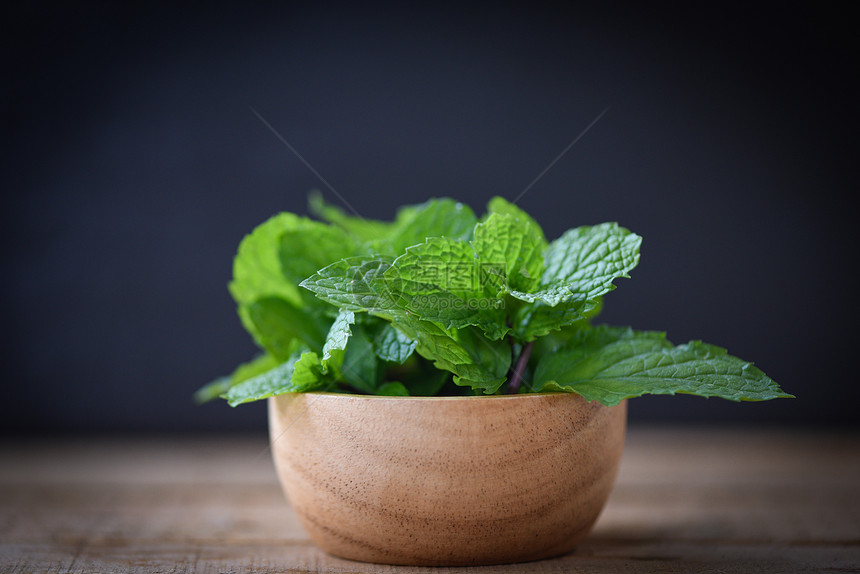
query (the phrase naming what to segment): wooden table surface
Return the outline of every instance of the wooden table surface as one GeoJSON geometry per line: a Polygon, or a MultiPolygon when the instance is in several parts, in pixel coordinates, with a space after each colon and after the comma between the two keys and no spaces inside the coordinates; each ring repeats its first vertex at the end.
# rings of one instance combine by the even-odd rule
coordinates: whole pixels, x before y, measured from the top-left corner
{"type": "Polygon", "coordinates": [[[716,430],[633,427],[630,431],[617,485],[591,536],[573,553],[554,560],[487,568],[408,568],[365,564],[333,558],[318,550],[306,536],[278,486],[264,436],[221,438],[128,438],[9,440],[0,443],[0,573],[160,572],[165,573],[278,572],[446,572],[450,570],[510,572],[860,572],[860,434],[794,430],[716,430]]]}

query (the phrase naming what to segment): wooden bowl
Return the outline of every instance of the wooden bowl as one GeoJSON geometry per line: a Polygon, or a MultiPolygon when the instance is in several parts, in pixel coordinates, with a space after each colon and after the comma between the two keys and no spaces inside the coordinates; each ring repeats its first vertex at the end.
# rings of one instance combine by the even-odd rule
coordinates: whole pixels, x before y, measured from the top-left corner
{"type": "Polygon", "coordinates": [[[531,394],[483,397],[384,397],[326,393],[286,394],[269,399],[270,436],[275,465],[282,485],[298,517],[314,542],[329,554],[360,561],[404,565],[484,565],[538,560],[568,553],[590,530],[611,491],[622,452],[626,421],[626,403],[610,408],[572,394],[531,394]]]}

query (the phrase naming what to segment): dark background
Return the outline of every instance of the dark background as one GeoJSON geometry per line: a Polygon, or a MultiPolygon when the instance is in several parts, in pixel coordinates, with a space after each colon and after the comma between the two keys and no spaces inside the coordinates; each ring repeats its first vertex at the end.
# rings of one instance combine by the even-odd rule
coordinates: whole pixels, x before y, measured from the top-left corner
{"type": "Polygon", "coordinates": [[[255,353],[226,289],[237,244],[254,226],[280,210],[305,212],[307,191],[319,187],[334,204],[338,198],[253,114],[256,109],[363,217],[390,218],[398,205],[441,195],[460,199],[480,212],[491,195],[515,198],[608,106],[601,118],[518,202],[538,219],[552,239],[571,226],[615,220],[645,237],[640,265],[605,301],[604,321],[666,331],[675,343],[699,337],[755,362],[798,399],[746,405],[688,397],[645,397],[630,404],[631,421],[856,425],[856,214],[849,193],[857,191],[857,20],[824,3],[689,7],[601,3],[599,8],[563,8],[537,3],[500,8],[236,4],[124,7],[35,3],[11,9],[7,22],[3,100],[6,150],[3,155],[3,240],[4,370],[0,422],[6,431],[164,430],[181,431],[260,429],[266,425],[263,405],[192,404],[192,391],[255,353]]]}

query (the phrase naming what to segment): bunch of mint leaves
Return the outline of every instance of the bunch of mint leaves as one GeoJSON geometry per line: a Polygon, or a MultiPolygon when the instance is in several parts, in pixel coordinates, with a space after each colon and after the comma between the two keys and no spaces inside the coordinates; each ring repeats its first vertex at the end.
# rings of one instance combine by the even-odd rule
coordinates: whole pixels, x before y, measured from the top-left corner
{"type": "Polygon", "coordinates": [[[312,194],[309,208],[321,221],[286,213],[275,215],[244,238],[239,247],[230,288],[242,322],[264,353],[199,390],[194,397],[201,403],[220,396],[233,406],[286,393],[324,391],[394,396],[478,395],[533,392],[571,392],[608,406],[645,394],[688,394],[747,402],[791,397],[761,370],[715,346],[695,341],[675,347],[662,333],[590,324],[602,307],[602,298],[638,264],[641,237],[613,223],[572,228],[550,243],[533,217],[503,198],[493,197],[480,220],[468,206],[446,198],[401,208],[391,223],[347,215],[312,194]]]}

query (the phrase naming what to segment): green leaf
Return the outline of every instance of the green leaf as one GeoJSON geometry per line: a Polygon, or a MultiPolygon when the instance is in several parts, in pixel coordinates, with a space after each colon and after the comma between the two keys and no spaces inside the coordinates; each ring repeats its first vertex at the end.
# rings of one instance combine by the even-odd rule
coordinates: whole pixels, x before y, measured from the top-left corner
{"type": "Polygon", "coordinates": [[[244,381],[232,387],[222,396],[233,406],[291,392],[307,392],[324,388],[328,383],[320,376],[319,367],[319,358],[317,354],[312,352],[296,352],[285,362],[273,369],[244,381]]]}
{"type": "Polygon", "coordinates": [[[458,329],[445,329],[438,324],[430,321],[423,321],[407,315],[397,317],[394,324],[411,338],[419,341],[416,350],[418,354],[433,362],[437,368],[447,370],[454,374],[454,382],[461,386],[468,386],[488,394],[496,393],[505,379],[511,363],[510,346],[503,340],[488,340],[478,328],[466,327],[458,329]]]}
{"type": "Polygon", "coordinates": [[[525,211],[501,197],[497,196],[491,199],[488,203],[488,216],[493,213],[509,215],[528,224],[530,226],[540,230],[541,239],[545,242],[546,240],[540,225],[525,211]]]}
{"type": "Polygon", "coordinates": [[[294,370],[290,380],[292,390],[286,392],[307,392],[311,390],[317,390],[326,387],[329,383],[329,378],[325,377],[319,355],[314,352],[303,352],[294,366],[294,370]]]}
{"type": "Polygon", "coordinates": [[[499,288],[495,279],[495,284],[482,281],[480,274],[482,266],[472,246],[468,243],[442,238],[428,238],[425,242],[408,248],[385,273],[385,278],[392,291],[400,294],[400,305],[424,320],[439,322],[446,328],[457,328],[473,325],[479,326],[491,339],[501,339],[509,329],[505,322],[504,301],[497,296],[499,288]]]}
{"type": "Polygon", "coordinates": [[[613,281],[620,277],[629,277],[628,272],[638,264],[641,238],[614,223],[607,223],[591,227],[581,227],[570,230],[548,246],[544,253],[545,267],[538,288],[528,291],[512,291],[511,296],[530,304],[515,306],[512,319],[514,335],[521,341],[531,341],[561,328],[585,322],[601,310],[600,297],[615,288],[613,281]]]}
{"type": "Polygon", "coordinates": [[[376,392],[380,377],[379,362],[374,351],[373,345],[365,329],[360,325],[354,325],[352,335],[349,339],[341,371],[343,379],[353,387],[365,393],[372,394],[376,392]]]}
{"type": "Polygon", "coordinates": [[[264,297],[275,296],[295,304],[301,304],[301,295],[296,285],[286,280],[282,272],[280,256],[281,247],[280,238],[283,233],[300,225],[301,217],[291,213],[283,213],[276,215],[257,227],[241,241],[233,266],[233,279],[229,286],[230,292],[239,306],[248,305],[264,297]]]}
{"type": "Polygon", "coordinates": [[[563,348],[542,358],[535,369],[535,388],[541,392],[563,391],[576,393],[609,406],[617,404],[622,400],[648,394],[688,394],[706,397],[718,397],[735,401],[756,401],[792,397],[782,391],[775,382],[750,363],[730,355],[722,348],[696,341],[675,347],[667,341],[662,333],[636,332],[628,328],[599,327],[584,329],[573,336],[563,348]]]}
{"type": "Polygon", "coordinates": [[[297,285],[303,280],[320,269],[338,260],[357,255],[359,251],[359,247],[349,235],[341,229],[305,219],[299,227],[283,232],[280,240],[281,244],[279,255],[283,275],[292,284],[297,285]]]}
{"type": "Polygon", "coordinates": [[[230,376],[222,376],[208,383],[196,391],[193,396],[194,400],[197,404],[202,404],[220,397],[225,393],[233,386],[233,382],[230,376]]]}
{"type": "Polygon", "coordinates": [[[515,314],[514,325],[514,335],[521,341],[531,341],[563,328],[570,327],[580,323],[584,324],[599,313],[602,308],[602,297],[562,303],[555,306],[550,306],[540,301],[524,305],[518,308],[515,314]]]}
{"type": "Polygon", "coordinates": [[[407,247],[423,242],[427,237],[443,237],[466,240],[470,239],[475,224],[477,220],[472,210],[466,205],[447,198],[432,199],[421,204],[406,206],[399,209],[393,223],[345,215],[340,209],[325,203],[320,194],[312,194],[309,199],[310,208],[315,215],[340,227],[359,240],[367,244],[372,253],[394,256],[401,254],[407,247]]]}
{"type": "Polygon", "coordinates": [[[392,324],[385,324],[380,330],[374,339],[373,344],[377,357],[385,361],[400,364],[404,363],[412,354],[417,345],[417,341],[409,338],[398,330],[392,324]]]}
{"type": "Polygon", "coordinates": [[[380,385],[376,393],[377,395],[386,396],[411,396],[408,390],[401,382],[392,381],[380,385]]]}
{"type": "Polygon", "coordinates": [[[402,380],[408,391],[411,396],[433,396],[438,395],[440,391],[451,377],[450,371],[437,369],[430,363],[428,363],[428,368],[423,368],[408,374],[402,380]]]}
{"type": "Polygon", "coordinates": [[[516,297],[527,302],[541,301],[551,306],[564,302],[582,301],[598,297],[614,289],[613,281],[620,277],[629,277],[628,272],[638,264],[641,237],[613,223],[605,223],[596,226],[571,229],[549,245],[544,255],[545,267],[538,290],[531,293],[521,292],[511,292],[516,297]]]}
{"type": "Polygon", "coordinates": [[[401,294],[402,305],[423,320],[437,322],[447,329],[477,325],[491,340],[502,339],[511,328],[507,325],[504,293],[519,289],[530,289],[537,285],[543,268],[542,252],[546,246],[542,231],[528,218],[521,218],[505,213],[493,213],[484,221],[476,225],[473,245],[460,241],[444,238],[429,238],[423,243],[407,248],[405,253],[396,259],[384,276],[393,290],[401,294]]]}
{"type": "Polygon", "coordinates": [[[333,369],[335,373],[339,373],[343,364],[345,351],[351,334],[350,326],[355,323],[355,314],[351,311],[341,310],[330,328],[323,346],[322,369],[324,373],[328,373],[329,369],[333,369]]]}
{"type": "Polygon", "coordinates": [[[391,266],[393,259],[389,257],[352,257],[331,264],[321,269],[300,283],[300,286],[312,292],[319,298],[343,310],[358,312],[362,311],[381,312],[399,308],[399,304],[391,288],[384,278],[384,274],[391,266]]]}
{"type": "Polygon", "coordinates": [[[385,273],[391,266],[390,259],[351,258],[328,266],[300,284],[312,291],[319,297],[343,309],[355,312],[365,311],[388,320],[407,337],[417,342],[416,351],[422,356],[434,362],[437,368],[448,370],[456,375],[455,382],[491,393],[496,392],[504,380],[510,364],[510,348],[504,341],[488,340],[481,332],[470,327],[458,328],[445,327],[435,322],[423,320],[406,309],[400,302],[401,296],[390,280],[386,280],[385,273]]]}
{"type": "Polygon", "coordinates": [[[239,383],[270,370],[278,365],[277,361],[272,355],[265,353],[245,363],[240,364],[230,375],[219,378],[206,385],[195,392],[194,398],[199,405],[219,397],[233,386],[239,383]]]}
{"type": "Polygon", "coordinates": [[[432,199],[422,204],[400,208],[387,238],[370,244],[378,253],[396,256],[401,254],[408,247],[422,243],[429,237],[443,237],[454,240],[470,240],[477,220],[472,210],[466,205],[447,198],[432,199]]]}
{"type": "Polygon", "coordinates": [[[407,248],[405,253],[397,258],[384,276],[393,290],[401,294],[401,304],[421,319],[440,323],[445,329],[477,326],[492,340],[502,339],[510,330],[506,320],[505,293],[522,289],[529,290],[538,285],[543,267],[542,251],[547,247],[542,232],[528,217],[521,218],[505,213],[493,213],[484,221],[475,226],[473,245],[445,238],[429,238],[423,243],[407,248]]]}
{"type": "Polygon", "coordinates": [[[573,392],[608,405],[643,394],[685,393],[739,400],[761,400],[789,396],[752,364],[728,355],[724,349],[696,341],[675,347],[661,334],[588,325],[608,291],[638,263],[641,238],[613,223],[571,229],[549,245],[539,225],[525,211],[500,197],[492,198],[480,223],[470,208],[445,197],[402,208],[391,223],[349,216],[312,194],[310,208],[330,225],[291,214],[277,214],[242,240],[234,264],[234,277],[230,287],[244,325],[268,354],[199,390],[196,397],[205,401],[220,393],[233,405],[283,393],[335,388],[336,383],[348,385],[359,392],[396,396],[456,393],[455,384],[477,393],[498,393],[507,376],[513,359],[524,348],[534,350],[524,376],[534,383],[521,388],[573,392]]]}
{"type": "MultiPolygon", "coordinates": [[[[234,262],[234,276],[229,289],[238,305],[238,312],[245,327],[263,348],[272,342],[266,340],[271,334],[265,335],[258,330],[251,308],[257,302],[264,299],[277,298],[296,308],[305,319],[316,321],[321,312],[319,302],[298,287],[298,282],[318,269],[338,259],[355,254],[359,246],[343,230],[288,213],[283,213],[272,217],[243,239],[234,262]],[[307,307],[318,307],[315,312],[307,307]]],[[[306,340],[311,346],[316,340],[306,340]]]]}
{"type": "Polygon", "coordinates": [[[322,349],[326,337],[327,327],[327,319],[323,316],[313,314],[292,304],[285,300],[277,297],[265,297],[246,307],[250,321],[261,345],[278,361],[285,361],[293,352],[293,339],[298,339],[315,351],[322,349]]]}
{"type": "Polygon", "coordinates": [[[475,229],[474,248],[484,266],[501,265],[504,276],[504,292],[515,291],[529,292],[538,286],[544,266],[543,251],[548,247],[541,228],[529,217],[520,217],[507,213],[492,213],[486,220],[478,224],[475,229]]]}
{"type": "Polygon", "coordinates": [[[260,355],[248,362],[239,365],[230,376],[231,379],[234,384],[241,382],[268,371],[277,366],[278,362],[273,356],[264,353],[260,355]]]}
{"type": "Polygon", "coordinates": [[[312,213],[322,219],[340,227],[359,241],[366,242],[383,239],[390,234],[393,223],[369,219],[358,216],[351,216],[344,214],[342,210],[325,202],[319,191],[310,193],[309,200],[309,207],[312,213]]]}
{"type": "Polygon", "coordinates": [[[404,254],[397,258],[385,277],[393,289],[408,295],[421,295],[445,292],[471,294],[476,292],[477,283],[475,279],[475,273],[477,266],[477,256],[470,244],[463,242],[440,237],[432,237],[419,244],[407,248],[404,254]]]}

